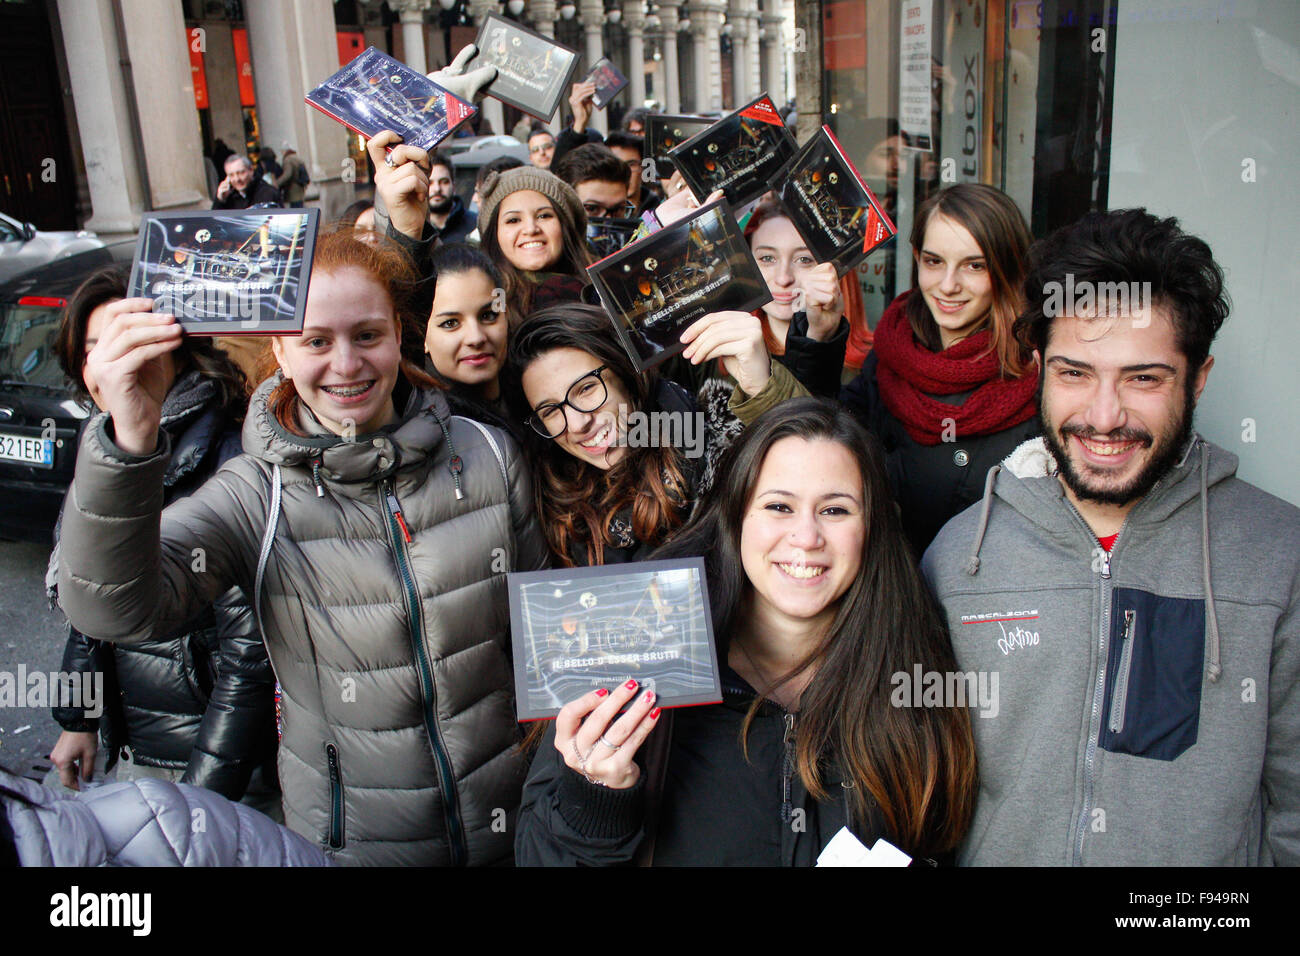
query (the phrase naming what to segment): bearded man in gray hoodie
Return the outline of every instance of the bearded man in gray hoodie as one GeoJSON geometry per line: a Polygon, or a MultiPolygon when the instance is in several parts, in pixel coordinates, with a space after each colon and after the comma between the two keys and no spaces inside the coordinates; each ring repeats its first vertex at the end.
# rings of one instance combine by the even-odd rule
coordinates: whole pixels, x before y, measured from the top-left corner
{"type": "Polygon", "coordinates": [[[1034,247],[1026,284],[1027,307],[1015,330],[1039,361],[1042,434],[989,471],[983,500],[948,523],[923,558],[923,571],[945,608],[960,668],[998,690],[1000,699],[973,720],[981,783],[974,821],[959,860],[968,865],[1241,865],[1300,864],[1300,510],[1236,477],[1238,458],[1192,431],[1193,412],[1214,363],[1209,346],[1229,311],[1222,272],[1203,241],[1140,209],[1089,215],[1034,247]]]}

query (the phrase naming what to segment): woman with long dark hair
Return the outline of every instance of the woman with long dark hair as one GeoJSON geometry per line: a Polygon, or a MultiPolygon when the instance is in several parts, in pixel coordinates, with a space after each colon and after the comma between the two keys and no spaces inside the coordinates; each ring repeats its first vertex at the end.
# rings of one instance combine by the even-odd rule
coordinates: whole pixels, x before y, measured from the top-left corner
{"type": "Polygon", "coordinates": [[[431,259],[433,293],[424,338],[424,350],[433,373],[448,383],[452,392],[484,405],[497,414],[505,415],[499,378],[506,359],[509,326],[501,275],[490,258],[481,250],[463,243],[455,243],[437,248],[431,259]]]}
{"type": "Polygon", "coordinates": [[[580,302],[587,281],[586,268],[594,259],[586,245],[586,214],[576,193],[567,183],[547,171],[526,166],[489,174],[479,188],[480,200],[478,219],[481,246],[501,272],[512,325],[516,325],[534,311],[567,302],[580,302]]]}
{"type": "MultiPolygon", "coordinates": [[[[536,312],[511,333],[508,394],[516,420],[525,423],[525,447],[534,477],[537,514],[556,560],[571,567],[639,560],[684,522],[700,490],[701,466],[713,440],[686,390],[652,372],[638,374],[619,342],[607,315],[598,307],[571,303],[536,312]],[[659,412],[681,429],[673,442],[646,443],[629,434],[628,423],[633,417],[659,412]]],[[[703,317],[683,333],[691,343],[683,354],[687,362],[701,363],[722,360],[736,374],[739,394],[757,397],[771,380],[771,366],[751,315],[726,312],[703,317]]]]}
{"type": "Polygon", "coordinates": [[[534,760],[524,792],[516,841],[517,861],[524,865],[607,865],[636,862],[664,865],[810,865],[844,826],[869,848],[881,836],[913,857],[941,858],[953,853],[969,826],[977,784],[969,715],[963,707],[898,705],[898,675],[956,671],[946,627],[907,547],[890,492],[881,448],[847,412],[830,401],[803,398],[762,415],[728,451],[718,482],[691,523],[653,557],[704,556],[721,671],[724,703],[663,712],[633,679],[613,689],[600,688],[564,706],[534,760]]]}
{"type": "Polygon", "coordinates": [[[936,194],[919,206],[912,231],[912,289],[896,297],[875,327],[873,348],[857,378],[845,388],[840,397],[883,442],[908,537],[918,557],[948,520],[980,498],[988,469],[1037,432],[1036,376],[1029,353],[1016,341],[1011,328],[1023,302],[1022,284],[1031,235],[1015,203],[1001,191],[982,184],[960,184],[936,194]]]}
{"type": "MultiPolygon", "coordinates": [[[[74,790],[93,779],[101,738],[106,752],[103,765],[121,780],[154,777],[200,785],[278,816],[279,793],[274,777],[273,677],[261,637],[242,593],[236,588],[203,608],[179,627],[135,647],[108,645],[72,627],[65,648],[62,671],[82,674],[82,687],[102,679],[102,715],[69,706],[55,706],[53,715],[63,730],[50,755],[64,786],[74,790]]],[[[247,383],[238,366],[208,338],[188,338],[166,357],[161,426],[174,452],[161,482],[165,504],[192,494],[224,463],[240,453],[240,432],[247,402],[247,383]]],[[[120,269],[105,269],[89,277],[74,294],[63,317],[54,346],[59,362],[79,399],[105,409],[105,394],[86,357],[106,331],[110,306],[127,296],[127,275],[120,269]]],[[[53,596],[61,549],[54,549],[49,576],[53,596]]]]}
{"type": "Polygon", "coordinates": [[[280,773],[287,826],[321,844],[339,863],[473,865],[507,861],[512,851],[500,817],[514,814],[523,772],[507,654],[508,614],[504,572],[544,567],[547,552],[531,511],[529,482],[508,435],[451,414],[441,386],[402,353],[402,338],[414,334],[409,300],[415,275],[408,257],[385,241],[369,242],[346,229],[326,232],[316,240],[302,335],[274,338],[272,374],[254,393],[243,435],[245,450],[197,491],[160,514],[158,488],[167,457],[159,442],[159,390],[168,357],[183,339],[174,316],[153,314],[146,298],[110,305],[107,329],[87,359],[109,410],[87,426],[66,517],[59,597],[70,620],[116,642],[137,643],[185,618],[234,583],[251,596],[281,688],[280,773]],[[191,568],[196,547],[204,552],[204,572],[191,568]]]}

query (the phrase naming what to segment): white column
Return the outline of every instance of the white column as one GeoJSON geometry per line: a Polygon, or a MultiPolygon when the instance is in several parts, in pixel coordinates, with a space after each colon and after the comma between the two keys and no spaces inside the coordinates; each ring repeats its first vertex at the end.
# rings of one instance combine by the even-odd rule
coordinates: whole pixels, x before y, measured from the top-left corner
{"type": "Polygon", "coordinates": [[[731,27],[733,78],[733,101],[731,108],[738,108],[746,104],[752,97],[753,83],[748,74],[749,64],[748,50],[749,40],[749,24],[744,15],[741,3],[734,3],[728,13],[728,23],[731,27]]]}
{"type": "MultiPolygon", "coordinates": [[[[486,95],[478,104],[482,111],[483,117],[491,127],[494,134],[506,134],[510,131],[505,128],[504,114],[502,104],[499,100],[486,95]]],[[[477,27],[481,26],[485,17],[489,13],[500,13],[500,7],[496,0],[470,0],[470,11],[477,27]]]]}
{"type": "Polygon", "coordinates": [[[769,92],[775,104],[779,106],[779,98],[776,93],[767,90],[762,74],[762,63],[759,34],[761,22],[758,6],[759,0],[745,0],[745,14],[747,22],[746,72],[751,86],[751,99],[765,92],[769,92]]]}
{"type": "Polygon", "coordinates": [[[665,78],[665,111],[671,113],[680,112],[680,71],[678,53],[678,25],[680,21],[679,3],[675,2],[664,2],[659,4],[659,14],[661,18],[663,31],[663,59],[665,78]]]}
{"type": "Polygon", "coordinates": [[[722,110],[720,31],[721,16],[726,4],[703,1],[689,7],[695,45],[697,100],[705,110],[722,110]]]}
{"type": "Polygon", "coordinates": [[[137,173],[138,165],[121,67],[113,15],[109,0],[97,0],[89,4],[75,0],[59,0],[58,6],[79,135],[81,140],[93,211],[86,228],[105,235],[134,233],[138,227],[143,193],[137,173]]]}
{"type": "Polygon", "coordinates": [[[332,0],[287,0],[273,4],[249,4],[245,7],[262,143],[273,146],[281,156],[286,146],[292,146],[307,165],[313,182],[306,192],[309,199],[318,199],[325,218],[333,218],[354,196],[353,180],[358,172],[350,168],[347,146],[350,132],[343,126],[304,104],[305,92],[339,69],[332,0]]]}
{"type": "Polygon", "coordinates": [[[405,64],[420,73],[428,73],[424,36],[424,12],[430,7],[432,0],[388,0],[389,7],[398,13],[402,28],[402,38],[405,64]]]}
{"type": "Polygon", "coordinates": [[[641,0],[627,0],[623,5],[623,21],[628,39],[628,48],[629,108],[638,108],[643,106],[646,98],[645,75],[644,28],[644,8],[641,0]]]}
{"type": "MultiPolygon", "coordinates": [[[[575,80],[581,79],[581,75],[590,70],[604,54],[602,30],[605,18],[604,6],[602,0],[582,0],[579,12],[579,18],[584,28],[585,38],[585,63],[579,74],[575,74],[575,80]]],[[[593,109],[588,126],[604,135],[608,131],[608,118],[605,110],[593,109]]]]}
{"type": "Polygon", "coordinates": [[[767,33],[762,42],[765,67],[764,85],[779,107],[783,105],[786,99],[784,60],[782,45],[782,18],[780,12],[780,0],[763,0],[765,6],[761,22],[767,33]]]}

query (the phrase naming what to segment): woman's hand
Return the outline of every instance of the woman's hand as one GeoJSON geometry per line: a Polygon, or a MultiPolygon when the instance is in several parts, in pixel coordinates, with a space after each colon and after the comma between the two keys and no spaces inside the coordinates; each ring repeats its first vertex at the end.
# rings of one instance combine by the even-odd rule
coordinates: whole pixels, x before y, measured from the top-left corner
{"type": "Polygon", "coordinates": [[[148,455],[156,451],[162,404],[175,379],[175,364],[165,356],[181,344],[182,330],[174,315],[153,313],[151,299],[135,298],[114,301],[107,306],[105,328],[99,340],[86,359],[87,369],[99,386],[105,410],[111,414],[117,446],[129,454],[148,455]]]}
{"type": "Polygon", "coordinates": [[[675,172],[668,186],[669,197],[657,206],[653,212],[663,228],[695,212],[702,206],[721,198],[724,193],[720,190],[716,190],[707,197],[704,204],[699,203],[679,172],[675,172]]]}
{"type": "Polygon", "coordinates": [[[647,691],[620,718],[617,713],[635,694],[638,687],[636,680],[629,680],[610,693],[603,688],[589,693],[562,708],[556,718],[555,745],[569,767],[592,783],[614,789],[626,789],[636,785],[641,770],[632,758],[657,723],[662,708],[654,707],[655,693],[647,691]]]}
{"type": "Polygon", "coordinates": [[[59,769],[61,785],[70,790],[80,790],[80,781],[90,782],[93,778],[95,759],[98,747],[98,735],[94,732],[79,732],[63,731],[50,754],[51,761],[59,769]]]}
{"type": "Polygon", "coordinates": [[[422,237],[428,214],[428,201],[430,166],[428,152],[415,146],[401,145],[401,137],[393,131],[384,130],[367,142],[367,149],[375,170],[375,186],[385,205],[390,221],[395,229],[417,241],[422,237]],[[390,154],[385,151],[388,146],[393,146],[390,154]]]}
{"type": "Polygon", "coordinates": [[[743,391],[751,397],[756,396],[768,383],[771,373],[771,359],[764,342],[760,320],[752,314],[733,310],[707,314],[690,325],[681,335],[681,341],[689,343],[682,355],[694,365],[716,359],[721,359],[726,370],[738,383],[743,391]]]}
{"type": "Polygon", "coordinates": [[[806,272],[798,281],[802,293],[804,310],[807,317],[809,338],[818,341],[826,341],[833,337],[839,327],[843,312],[843,299],[839,278],[832,263],[820,263],[806,272]]]}
{"type": "Polygon", "coordinates": [[[575,134],[582,134],[589,123],[594,107],[594,98],[596,87],[594,79],[579,83],[573,83],[568,101],[574,117],[572,129],[575,134]]]}

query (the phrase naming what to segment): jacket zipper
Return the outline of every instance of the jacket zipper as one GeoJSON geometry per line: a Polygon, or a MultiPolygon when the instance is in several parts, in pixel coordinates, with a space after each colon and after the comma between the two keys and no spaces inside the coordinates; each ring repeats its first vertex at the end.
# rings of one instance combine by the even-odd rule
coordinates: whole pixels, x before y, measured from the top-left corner
{"type": "Polygon", "coordinates": [[[1113,733],[1121,733],[1124,727],[1128,684],[1133,651],[1136,611],[1128,608],[1124,613],[1125,626],[1121,636],[1121,655],[1110,704],[1109,730],[1113,733]]]}
{"type": "Polygon", "coordinates": [[[411,572],[408,553],[403,543],[411,541],[392,483],[385,479],[380,486],[380,494],[387,504],[388,519],[386,523],[406,598],[410,636],[421,686],[424,722],[442,787],[444,819],[453,866],[464,866],[468,855],[454,774],[436,718],[436,691],[425,649],[421,624],[422,618],[418,592],[411,572]]]}
{"type": "Polygon", "coordinates": [[[341,849],[344,845],[344,809],[343,792],[337,747],[332,743],[327,743],[326,748],[330,788],[330,818],[328,844],[331,849],[341,849]]]}
{"type": "Polygon", "coordinates": [[[792,781],[795,765],[795,733],[796,715],[788,711],[784,716],[785,728],[783,738],[784,750],[782,764],[782,802],[781,821],[788,824],[793,818],[792,797],[792,781]]]}

